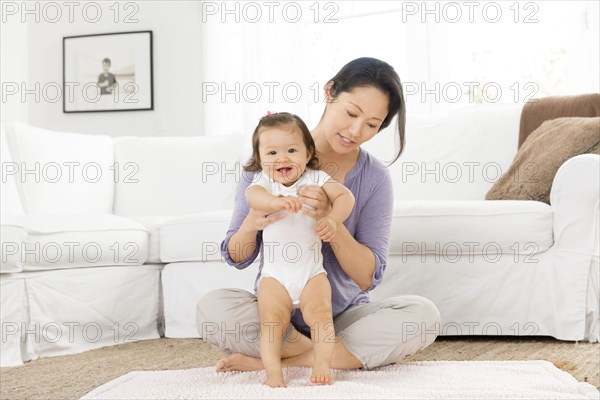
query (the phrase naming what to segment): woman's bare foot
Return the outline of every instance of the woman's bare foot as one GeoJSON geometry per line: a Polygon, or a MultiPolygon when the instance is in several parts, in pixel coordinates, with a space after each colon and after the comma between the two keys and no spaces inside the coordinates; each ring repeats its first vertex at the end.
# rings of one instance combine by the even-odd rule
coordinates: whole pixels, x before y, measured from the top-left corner
{"type": "Polygon", "coordinates": [[[284,382],[283,373],[281,369],[273,371],[267,371],[266,373],[267,377],[265,381],[264,380],[264,384],[269,386],[273,388],[282,387],[286,387],[284,382]]]}
{"type": "Polygon", "coordinates": [[[332,383],[332,379],[330,373],[329,364],[326,362],[319,362],[315,361],[312,369],[312,373],[310,378],[310,382],[314,384],[318,384],[323,385],[332,383]]]}
{"type": "Polygon", "coordinates": [[[239,353],[235,353],[226,357],[219,359],[216,364],[216,368],[217,372],[240,371],[256,371],[264,369],[260,358],[256,358],[252,357],[239,353]]]}

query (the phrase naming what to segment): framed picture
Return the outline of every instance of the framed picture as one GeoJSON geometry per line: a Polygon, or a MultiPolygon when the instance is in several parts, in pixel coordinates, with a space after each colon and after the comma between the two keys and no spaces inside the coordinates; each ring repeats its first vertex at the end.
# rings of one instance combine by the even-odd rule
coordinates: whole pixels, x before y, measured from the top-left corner
{"type": "Polygon", "coordinates": [[[63,37],[63,113],[153,110],[152,31],[138,31],[63,37]]]}

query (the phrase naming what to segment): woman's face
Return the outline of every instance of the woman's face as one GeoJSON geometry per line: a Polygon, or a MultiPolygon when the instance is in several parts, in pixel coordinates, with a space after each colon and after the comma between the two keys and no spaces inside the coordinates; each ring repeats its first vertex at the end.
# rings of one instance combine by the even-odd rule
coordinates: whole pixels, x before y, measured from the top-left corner
{"type": "Polygon", "coordinates": [[[268,128],[260,133],[259,142],[259,155],[262,170],[275,181],[283,184],[289,186],[296,182],[304,172],[308,161],[311,157],[304,143],[302,132],[294,126],[268,128]]]}
{"type": "Polygon", "coordinates": [[[336,99],[329,98],[323,122],[327,141],[334,151],[339,154],[346,154],[355,150],[363,143],[371,139],[378,131],[388,112],[388,96],[378,89],[370,87],[358,87],[349,92],[341,92],[336,99]]]}

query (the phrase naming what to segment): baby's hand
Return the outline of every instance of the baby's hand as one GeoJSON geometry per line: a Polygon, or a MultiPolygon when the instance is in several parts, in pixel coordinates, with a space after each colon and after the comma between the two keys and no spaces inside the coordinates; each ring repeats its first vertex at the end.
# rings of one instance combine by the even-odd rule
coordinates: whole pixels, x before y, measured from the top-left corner
{"type": "Polygon", "coordinates": [[[321,240],[328,242],[334,237],[337,230],[337,222],[333,218],[329,216],[325,216],[317,221],[316,230],[317,228],[317,233],[321,240]]]}
{"type": "Polygon", "coordinates": [[[272,206],[275,210],[282,210],[284,209],[291,213],[296,213],[300,211],[303,207],[302,203],[299,198],[296,197],[286,196],[274,198],[272,206]]]}

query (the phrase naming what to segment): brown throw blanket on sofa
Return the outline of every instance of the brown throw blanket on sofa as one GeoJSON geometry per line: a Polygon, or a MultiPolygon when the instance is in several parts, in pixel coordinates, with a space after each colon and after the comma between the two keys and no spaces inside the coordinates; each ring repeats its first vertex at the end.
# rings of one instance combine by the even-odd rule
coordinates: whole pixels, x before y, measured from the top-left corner
{"type": "Polygon", "coordinates": [[[531,101],[524,106],[520,121],[520,129],[518,146],[520,147],[527,137],[545,121],[565,117],[600,117],[600,93],[572,96],[560,96],[548,97],[531,101]]]}

